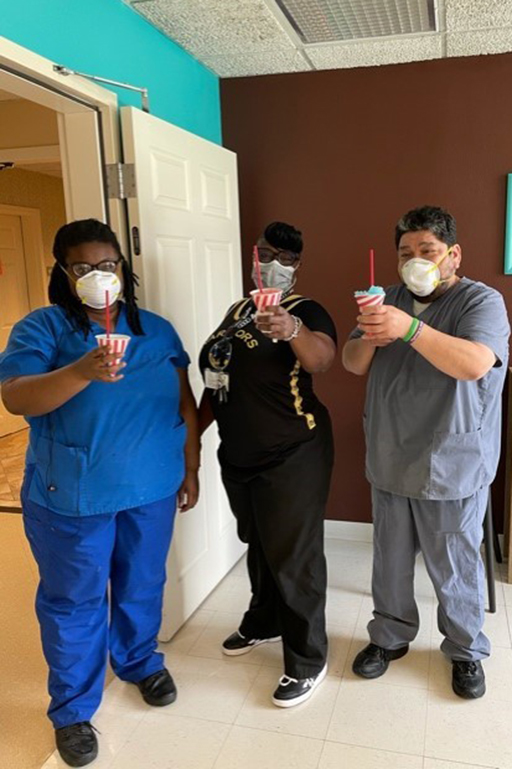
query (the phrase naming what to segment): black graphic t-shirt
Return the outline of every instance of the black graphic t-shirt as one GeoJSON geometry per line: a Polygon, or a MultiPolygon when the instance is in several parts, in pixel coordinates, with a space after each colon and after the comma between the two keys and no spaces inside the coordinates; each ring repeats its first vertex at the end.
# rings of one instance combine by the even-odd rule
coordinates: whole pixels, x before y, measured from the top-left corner
{"type": "MultiPolygon", "coordinates": [[[[199,363],[203,378],[208,377],[207,370],[214,371],[211,352],[215,344],[228,336],[231,342],[226,346],[231,357],[224,371],[230,377],[225,402],[214,389],[206,389],[219,430],[221,441],[220,460],[239,467],[252,467],[270,463],[295,445],[313,439],[320,412],[326,410],[314,394],[312,376],[302,368],[289,343],[281,341],[275,343],[257,330],[254,321],[255,308],[251,299],[244,299],[232,307],[218,328],[207,341],[201,350],[199,363]]],[[[326,333],[336,342],[337,338],[335,326],[327,311],[316,302],[294,294],[282,300],[281,304],[288,312],[299,317],[309,330],[326,333]]],[[[225,347],[221,346],[222,362],[226,360],[225,347]]]]}

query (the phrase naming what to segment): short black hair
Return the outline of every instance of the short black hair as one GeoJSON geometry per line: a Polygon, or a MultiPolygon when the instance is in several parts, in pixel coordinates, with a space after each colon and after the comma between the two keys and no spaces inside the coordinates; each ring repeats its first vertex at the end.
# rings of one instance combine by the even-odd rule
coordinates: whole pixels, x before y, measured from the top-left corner
{"type": "Polygon", "coordinates": [[[51,274],[48,291],[50,303],[62,307],[75,328],[84,332],[85,338],[92,329],[90,321],[84,306],[70,289],[69,282],[64,270],[69,249],[85,243],[99,242],[111,245],[117,253],[121,261],[124,286],[124,298],[126,306],[127,321],[134,335],[145,335],[141,324],[135,291],[138,284],[138,278],[133,272],[128,262],[123,255],[116,235],[108,225],[95,219],[86,219],[72,222],[61,227],[56,234],[53,247],[53,254],[56,261],[51,274]]]}
{"type": "Polygon", "coordinates": [[[274,222],[266,226],[264,233],[265,240],[274,248],[288,250],[299,255],[303,249],[303,244],[302,233],[293,226],[282,222],[274,222]]]}
{"type": "Polygon", "coordinates": [[[457,241],[456,220],[449,212],[442,208],[433,206],[423,206],[411,210],[401,217],[396,226],[395,231],[395,244],[398,249],[401,237],[408,232],[427,230],[444,243],[450,247],[454,245],[457,241]]]}

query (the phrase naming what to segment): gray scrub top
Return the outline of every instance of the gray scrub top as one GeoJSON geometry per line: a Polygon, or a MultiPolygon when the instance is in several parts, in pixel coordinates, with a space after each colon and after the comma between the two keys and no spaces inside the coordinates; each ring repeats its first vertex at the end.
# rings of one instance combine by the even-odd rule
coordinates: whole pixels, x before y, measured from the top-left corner
{"type": "MultiPolygon", "coordinates": [[[[479,381],[458,380],[439,371],[408,344],[398,340],[386,347],[377,349],[369,372],[364,419],[366,443],[366,475],[370,483],[385,491],[410,498],[437,500],[464,499],[494,480],[500,453],[501,414],[501,396],[507,368],[510,327],[503,298],[499,292],[481,283],[463,278],[421,314],[421,320],[431,327],[449,335],[486,344],[496,355],[496,365],[479,381]]],[[[386,288],[386,303],[413,315],[413,297],[403,284],[386,288]]],[[[351,339],[360,337],[362,333],[356,328],[350,335],[351,339]]]]}

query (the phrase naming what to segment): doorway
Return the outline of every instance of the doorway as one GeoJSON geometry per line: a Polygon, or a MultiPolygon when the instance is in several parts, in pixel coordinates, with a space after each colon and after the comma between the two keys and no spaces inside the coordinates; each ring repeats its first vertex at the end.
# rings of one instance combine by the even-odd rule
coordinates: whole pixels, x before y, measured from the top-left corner
{"type": "MultiPolygon", "coordinates": [[[[60,152],[57,111],[20,97],[15,93],[2,90],[0,96],[0,349],[4,349],[14,325],[32,311],[47,304],[47,281],[52,262],[52,241],[56,229],[66,222],[66,214],[60,152]]],[[[22,417],[9,414],[0,401],[0,505],[20,509],[19,499],[28,434],[26,421],[22,417]]]]}

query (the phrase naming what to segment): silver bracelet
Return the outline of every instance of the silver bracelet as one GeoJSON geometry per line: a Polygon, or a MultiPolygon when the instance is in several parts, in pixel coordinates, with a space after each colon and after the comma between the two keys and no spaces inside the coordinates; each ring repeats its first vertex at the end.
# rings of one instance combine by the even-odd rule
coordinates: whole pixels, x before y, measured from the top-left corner
{"type": "Polygon", "coordinates": [[[302,320],[299,317],[292,315],[294,322],[294,329],[292,333],[289,337],[282,339],[286,342],[289,342],[297,338],[302,328],[303,324],[302,320]]]}

